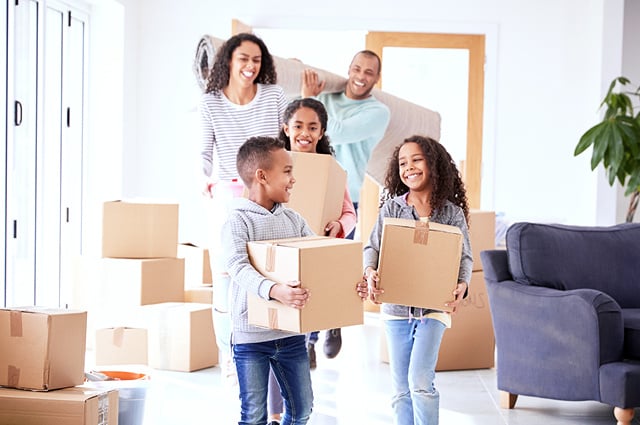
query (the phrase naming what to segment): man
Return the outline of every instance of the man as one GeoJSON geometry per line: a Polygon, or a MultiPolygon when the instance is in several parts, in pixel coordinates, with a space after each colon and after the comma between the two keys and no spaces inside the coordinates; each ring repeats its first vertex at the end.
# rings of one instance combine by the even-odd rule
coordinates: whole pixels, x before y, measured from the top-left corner
{"type": "MultiPolygon", "coordinates": [[[[303,70],[301,97],[315,97],[325,105],[329,118],[326,132],[331,139],[331,143],[335,150],[337,160],[347,172],[348,189],[357,213],[360,191],[363,184],[367,165],[374,147],[383,137],[390,120],[390,112],[388,107],[370,94],[381,75],[381,61],[377,54],[369,50],[362,50],[354,56],[348,70],[348,78],[344,92],[322,93],[326,81],[319,81],[318,73],[311,69],[303,70]]],[[[340,351],[342,342],[340,328],[327,331],[324,347],[325,355],[329,358],[335,357],[340,351]]],[[[310,334],[308,349],[312,368],[315,368],[315,354],[314,345],[318,337],[318,332],[310,334]]],[[[354,231],[346,238],[353,239],[354,231]]]]}

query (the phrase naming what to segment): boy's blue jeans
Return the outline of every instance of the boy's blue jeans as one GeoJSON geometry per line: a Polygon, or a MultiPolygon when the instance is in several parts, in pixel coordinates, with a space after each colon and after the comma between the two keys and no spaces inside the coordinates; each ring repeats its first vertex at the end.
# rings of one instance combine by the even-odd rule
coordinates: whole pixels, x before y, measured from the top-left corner
{"type": "Polygon", "coordinates": [[[439,418],[439,394],[434,384],[435,370],[441,340],[446,327],[442,322],[434,319],[417,319],[384,320],[384,324],[387,341],[393,392],[392,406],[394,410],[396,425],[437,425],[439,418]]]}
{"type": "Polygon", "coordinates": [[[307,423],[312,410],[313,398],[309,364],[304,335],[297,335],[290,337],[258,343],[238,344],[233,345],[233,350],[240,390],[241,410],[241,417],[239,425],[264,425],[267,421],[267,392],[270,368],[272,368],[280,387],[285,406],[285,411],[282,421],[282,425],[301,425],[307,423]]]}

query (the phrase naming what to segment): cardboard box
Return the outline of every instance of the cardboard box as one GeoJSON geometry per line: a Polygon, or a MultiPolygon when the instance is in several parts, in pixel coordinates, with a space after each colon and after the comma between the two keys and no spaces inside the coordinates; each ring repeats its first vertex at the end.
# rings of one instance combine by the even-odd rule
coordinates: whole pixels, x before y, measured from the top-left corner
{"type": "Polygon", "coordinates": [[[360,227],[360,239],[366,244],[368,241],[379,214],[380,198],[382,191],[382,186],[378,185],[369,174],[365,174],[365,176],[360,194],[360,200],[358,206],[358,224],[360,227]]]}
{"type": "MultiPolygon", "coordinates": [[[[444,332],[439,352],[438,361],[436,365],[436,371],[479,369],[493,368],[495,364],[495,339],[490,311],[488,296],[485,285],[483,271],[472,273],[469,297],[462,302],[458,311],[452,318],[452,327],[444,332]]],[[[380,335],[380,360],[389,363],[386,337],[383,330],[380,335]]]]}
{"type": "Polygon", "coordinates": [[[118,391],[114,390],[105,390],[80,386],[45,392],[39,392],[0,388],[0,425],[118,425],[119,402],[118,391]]]}
{"type": "Polygon", "coordinates": [[[185,290],[184,297],[185,302],[199,303],[208,304],[213,304],[213,286],[202,286],[200,287],[196,287],[189,289],[185,290]]]}
{"type": "Polygon", "coordinates": [[[148,361],[148,357],[147,330],[143,328],[137,328],[118,327],[99,329],[96,331],[95,354],[95,365],[101,365],[140,364],[147,365],[148,361]]]}
{"type": "Polygon", "coordinates": [[[379,264],[379,287],[386,291],[377,298],[380,302],[406,305],[448,311],[452,310],[445,303],[452,300],[452,293],[457,284],[462,248],[462,233],[458,227],[435,223],[393,218],[385,218],[381,246],[379,264]]]}
{"type": "Polygon", "coordinates": [[[356,284],[362,277],[362,244],[355,241],[317,236],[313,237],[254,242],[249,242],[248,251],[251,262],[258,272],[272,280],[281,283],[300,281],[302,286],[310,289],[312,295],[306,306],[300,310],[283,304],[274,300],[270,301],[264,300],[252,294],[248,295],[248,319],[250,324],[263,327],[300,333],[363,324],[364,314],[361,300],[355,289],[356,284]]]}
{"type": "Polygon", "coordinates": [[[37,390],[50,390],[78,385],[84,383],[84,371],[86,344],[87,312],[37,307],[26,307],[22,308],[0,309],[0,386],[37,390]]]}
{"type": "Polygon", "coordinates": [[[452,328],[445,331],[440,348],[436,371],[492,368],[495,364],[495,339],[490,311],[488,296],[482,271],[472,272],[469,295],[461,304],[456,314],[452,316],[452,328]]]}
{"type": "Polygon", "coordinates": [[[482,263],[480,257],[480,251],[495,249],[495,238],[496,216],[494,211],[485,211],[473,209],[469,213],[469,236],[472,250],[473,260],[473,271],[478,271],[482,270],[482,263]]]}
{"type": "Polygon", "coordinates": [[[327,223],[338,219],[342,214],[342,208],[346,184],[346,173],[332,156],[312,153],[291,152],[294,166],[293,171],[296,181],[291,192],[290,199],[286,206],[293,209],[303,216],[316,235],[325,235],[324,229],[327,223]]]}
{"type": "Polygon", "coordinates": [[[188,372],[214,366],[218,363],[218,348],[216,344],[212,315],[212,308],[211,304],[189,303],[163,303],[141,307],[148,330],[148,366],[157,369],[188,372]]]}
{"type": "Polygon", "coordinates": [[[139,203],[120,201],[113,201],[103,203],[102,253],[102,257],[119,258],[175,258],[177,254],[178,234],[178,204],[139,203]]]}
{"type": "Polygon", "coordinates": [[[212,285],[212,274],[210,262],[209,250],[189,243],[178,244],[177,257],[185,259],[185,267],[184,278],[185,288],[199,287],[205,284],[212,285]]]}

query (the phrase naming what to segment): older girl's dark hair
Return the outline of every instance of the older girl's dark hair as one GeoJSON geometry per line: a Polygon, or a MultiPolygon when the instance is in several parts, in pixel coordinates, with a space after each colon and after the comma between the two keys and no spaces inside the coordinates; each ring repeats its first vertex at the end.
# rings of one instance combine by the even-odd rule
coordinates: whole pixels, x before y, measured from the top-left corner
{"type": "MultiPolygon", "coordinates": [[[[319,101],[313,98],[303,98],[291,101],[285,110],[283,118],[283,123],[288,124],[295,112],[304,107],[310,108],[315,111],[319,119],[321,127],[324,132],[322,138],[319,139],[316,148],[316,153],[332,155],[336,155],[332,146],[331,146],[329,137],[326,133],[328,118],[327,112],[323,104],[319,101]]],[[[287,150],[291,151],[291,144],[290,139],[286,134],[283,126],[280,131],[279,137],[284,143],[287,150]]]]}
{"type": "Polygon", "coordinates": [[[244,142],[239,149],[236,159],[236,166],[238,173],[246,187],[251,187],[255,173],[257,169],[270,169],[273,163],[272,152],[280,149],[284,149],[284,144],[280,139],[273,137],[259,136],[257,137],[251,137],[244,142]]]}
{"type": "Polygon", "coordinates": [[[399,172],[399,150],[405,143],[415,143],[419,145],[429,169],[432,188],[430,203],[432,211],[436,211],[444,206],[445,202],[449,201],[458,206],[463,210],[467,223],[469,222],[469,210],[465,187],[457,167],[451,156],[442,144],[428,137],[414,135],[404,140],[402,144],[396,147],[390,160],[386,174],[384,199],[402,195],[408,192],[409,188],[402,182],[399,172]]]}
{"type": "Polygon", "coordinates": [[[249,33],[241,33],[233,36],[223,43],[216,54],[215,61],[207,78],[207,84],[205,93],[218,92],[227,86],[229,82],[230,72],[230,63],[233,53],[245,40],[257,44],[261,51],[261,64],[259,73],[253,83],[274,84],[277,82],[277,75],[273,59],[266,45],[260,38],[253,34],[249,33]]]}

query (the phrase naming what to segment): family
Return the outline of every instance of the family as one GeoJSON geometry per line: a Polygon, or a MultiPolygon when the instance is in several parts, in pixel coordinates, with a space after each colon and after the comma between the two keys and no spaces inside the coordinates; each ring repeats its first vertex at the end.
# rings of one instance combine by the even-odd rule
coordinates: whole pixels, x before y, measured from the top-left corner
{"type": "MultiPolygon", "coordinates": [[[[309,236],[314,234],[301,215],[286,206],[296,179],[290,151],[332,155],[347,173],[341,217],[324,225],[325,236],[354,239],[360,191],[372,150],[384,135],[390,118],[390,110],[370,93],[381,76],[381,60],[373,51],[363,50],[354,56],[349,67],[347,85],[342,92],[328,93],[323,91],[325,84],[313,69],[303,70],[300,98],[288,99],[279,85],[273,58],[264,42],[257,35],[242,33],[227,39],[217,52],[200,105],[202,141],[203,193],[213,199],[207,219],[211,229],[211,251],[214,291],[214,324],[225,382],[240,392],[240,425],[306,424],[314,406],[310,371],[316,367],[316,350],[319,333],[297,334],[249,325],[247,318],[247,293],[302,309],[311,297],[303,282],[298,285],[276,283],[259,274],[248,261],[247,242],[309,236]]],[[[361,235],[364,247],[363,278],[352,286],[361,299],[377,302],[378,263],[384,217],[422,219],[459,227],[464,237],[457,286],[448,305],[454,310],[467,294],[472,268],[472,259],[467,226],[469,210],[465,188],[455,163],[442,144],[426,136],[408,134],[405,140],[400,140],[388,162],[379,217],[370,235],[361,235]]],[[[445,329],[451,327],[451,313],[415,307],[382,303],[381,311],[389,352],[394,419],[397,425],[438,424],[439,394],[434,384],[435,370],[440,343],[445,329]]],[[[340,328],[326,331],[323,352],[329,359],[338,355],[342,344],[340,328]]]]}

